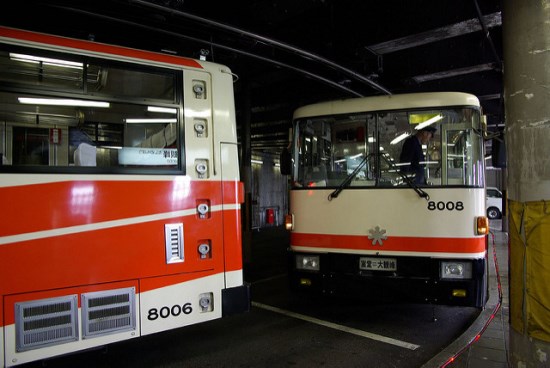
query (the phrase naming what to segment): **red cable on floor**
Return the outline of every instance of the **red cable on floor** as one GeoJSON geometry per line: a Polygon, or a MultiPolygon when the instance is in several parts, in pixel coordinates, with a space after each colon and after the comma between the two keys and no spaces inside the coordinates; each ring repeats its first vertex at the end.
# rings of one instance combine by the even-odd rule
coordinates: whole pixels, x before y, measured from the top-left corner
{"type": "Polygon", "coordinates": [[[492,313],[487,321],[484,325],[471,341],[468,342],[464,348],[448,359],[445,363],[441,365],[441,368],[447,367],[450,364],[456,360],[456,358],[466,351],[472,344],[479,340],[481,336],[485,331],[500,309],[502,302],[502,289],[499,270],[498,262],[496,254],[495,237],[493,232],[489,232],[492,236],[493,256],[494,260],[497,279],[498,297],[498,301],[494,308],[492,313]]]}

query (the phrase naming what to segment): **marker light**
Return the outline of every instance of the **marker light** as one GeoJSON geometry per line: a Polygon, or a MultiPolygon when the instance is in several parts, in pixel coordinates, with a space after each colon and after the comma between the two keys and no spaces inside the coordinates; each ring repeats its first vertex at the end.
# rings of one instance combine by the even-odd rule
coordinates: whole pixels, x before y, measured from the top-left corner
{"type": "Polygon", "coordinates": [[[301,278],[299,283],[300,283],[301,286],[308,286],[308,287],[312,285],[312,283],[310,279],[305,278],[301,278]]]}
{"type": "Polygon", "coordinates": [[[286,215],[285,216],[284,222],[285,224],[285,229],[290,231],[294,229],[293,216],[292,214],[288,214],[286,215]]]}
{"type": "Polygon", "coordinates": [[[458,297],[462,298],[466,297],[467,293],[465,289],[453,289],[452,292],[452,296],[454,297],[458,297]]]}
{"type": "Polygon", "coordinates": [[[489,221],[487,217],[485,216],[480,216],[476,218],[476,231],[477,235],[487,235],[489,232],[489,221]]]}

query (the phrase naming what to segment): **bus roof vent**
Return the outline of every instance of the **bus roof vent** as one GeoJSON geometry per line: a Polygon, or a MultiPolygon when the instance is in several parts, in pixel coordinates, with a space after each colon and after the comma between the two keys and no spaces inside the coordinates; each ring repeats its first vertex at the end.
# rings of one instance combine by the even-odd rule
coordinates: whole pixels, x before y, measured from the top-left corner
{"type": "Polygon", "coordinates": [[[18,352],[39,348],[46,346],[59,344],[71,341],[76,341],[78,338],[77,295],[71,295],[63,297],[16,303],[15,308],[16,348],[18,352]]]}
{"type": "Polygon", "coordinates": [[[135,287],[128,288],[87,293],[81,295],[83,331],[82,332],[83,338],[89,338],[101,336],[108,334],[132,330],[136,329],[135,302],[135,287]]]}

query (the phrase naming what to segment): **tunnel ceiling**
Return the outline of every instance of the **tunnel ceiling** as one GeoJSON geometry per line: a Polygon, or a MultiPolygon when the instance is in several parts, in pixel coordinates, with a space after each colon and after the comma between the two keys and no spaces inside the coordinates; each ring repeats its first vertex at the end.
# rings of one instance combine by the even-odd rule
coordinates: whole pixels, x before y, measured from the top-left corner
{"type": "Polygon", "coordinates": [[[425,0],[421,1],[393,0],[274,0],[227,1],[195,0],[106,0],[74,1],[60,0],[22,1],[6,6],[0,14],[0,24],[60,35],[199,58],[202,54],[208,60],[227,65],[235,74],[235,98],[239,128],[250,121],[252,149],[256,152],[278,153],[287,143],[293,109],[301,105],[330,99],[387,94],[435,91],[457,91],[471,93],[479,97],[491,130],[503,124],[501,6],[498,0],[457,1],[453,0],[425,0]]]}

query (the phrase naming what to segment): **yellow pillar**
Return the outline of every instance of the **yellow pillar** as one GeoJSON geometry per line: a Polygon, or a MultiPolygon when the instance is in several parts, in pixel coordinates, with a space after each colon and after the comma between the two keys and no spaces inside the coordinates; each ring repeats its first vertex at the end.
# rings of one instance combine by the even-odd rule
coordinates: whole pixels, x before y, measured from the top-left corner
{"type": "Polygon", "coordinates": [[[508,175],[507,184],[509,203],[508,207],[510,242],[510,362],[512,367],[550,367],[550,0],[505,0],[503,11],[504,83],[505,94],[507,162],[508,175]]]}

